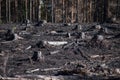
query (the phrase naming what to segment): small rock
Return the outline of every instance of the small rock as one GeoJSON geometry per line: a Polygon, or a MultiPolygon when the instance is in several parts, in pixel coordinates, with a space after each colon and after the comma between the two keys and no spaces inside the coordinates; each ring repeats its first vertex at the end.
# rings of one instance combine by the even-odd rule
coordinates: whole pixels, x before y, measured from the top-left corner
{"type": "Polygon", "coordinates": [[[118,74],[120,74],[120,69],[116,68],[118,69],[115,69],[115,72],[118,74]]]}
{"type": "Polygon", "coordinates": [[[58,32],[54,31],[49,32],[52,34],[56,34],[58,32]]]}
{"type": "Polygon", "coordinates": [[[102,41],[104,40],[104,36],[100,35],[97,35],[97,40],[102,41]]]}
{"type": "Polygon", "coordinates": [[[104,64],[99,65],[103,68],[107,68],[109,67],[105,64],[104,64]]]}
{"type": "Polygon", "coordinates": [[[101,25],[96,25],[95,28],[99,30],[102,28],[101,25]]]}

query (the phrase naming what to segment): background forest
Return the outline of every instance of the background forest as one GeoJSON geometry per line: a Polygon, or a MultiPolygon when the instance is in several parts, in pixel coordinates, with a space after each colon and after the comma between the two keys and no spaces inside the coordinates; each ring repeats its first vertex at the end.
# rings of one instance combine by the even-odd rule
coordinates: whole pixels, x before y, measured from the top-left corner
{"type": "Polygon", "coordinates": [[[14,22],[16,23],[24,21],[25,19],[29,19],[31,22],[35,22],[43,19],[48,21],[49,22],[57,23],[66,22],[74,23],[77,22],[81,23],[86,22],[84,23],[99,22],[107,22],[109,20],[120,20],[120,0],[0,0],[0,23],[14,22]]]}

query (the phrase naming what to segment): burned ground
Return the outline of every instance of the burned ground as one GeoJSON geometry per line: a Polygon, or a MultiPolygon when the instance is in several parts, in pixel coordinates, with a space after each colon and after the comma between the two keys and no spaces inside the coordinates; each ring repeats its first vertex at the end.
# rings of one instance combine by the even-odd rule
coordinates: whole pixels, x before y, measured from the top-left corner
{"type": "Polygon", "coordinates": [[[120,25],[118,24],[100,24],[101,28],[96,28],[97,23],[87,24],[79,24],[79,27],[74,24],[68,25],[66,26],[62,24],[52,24],[48,23],[41,26],[32,26],[32,25],[27,27],[23,25],[18,25],[14,24],[10,25],[0,25],[0,74],[1,76],[16,77],[16,75],[43,75],[60,76],[58,75],[67,76],[75,76],[75,79],[73,77],[69,79],[65,79],[65,80],[93,79],[109,79],[120,78],[120,29],[120,25]],[[12,30],[14,35],[14,32],[24,39],[19,39],[7,41],[4,37],[7,32],[8,29],[12,30]],[[68,43],[66,44],[57,46],[55,45],[49,45],[51,44],[44,42],[46,41],[52,41],[50,42],[59,41],[65,41],[68,43]],[[40,51],[42,55],[35,54],[40,51]],[[85,35],[82,34],[84,33],[85,35]]]}

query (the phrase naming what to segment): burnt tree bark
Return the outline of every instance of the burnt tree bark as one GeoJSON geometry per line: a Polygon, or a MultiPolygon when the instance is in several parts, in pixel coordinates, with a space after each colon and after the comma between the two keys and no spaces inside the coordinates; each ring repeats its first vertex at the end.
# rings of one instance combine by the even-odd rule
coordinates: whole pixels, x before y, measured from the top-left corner
{"type": "Polygon", "coordinates": [[[39,19],[38,19],[40,22],[41,18],[41,0],[39,0],[39,8],[38,15],[39,19]]]}
{"type": "Polygon", "coordinates": [[[119,16],[119,7],[120,3],[119,5],[119,0],[117,0],[116,3],[117,4],[116,9],[116,18],[120,17],[119,16]]]}
{"type": "Polygon", "coordinates": [[[32,0],[30,0],[30,20],[32,23],[32,0]]]}
{"type": "Polygon", "coordinates": [[[63,18],[63,23],[65,23],[65,3],[64,2],[66,1],[62,0],[62,18],[63,16],[62,20],[63,18]]]}
{"type": "Polygon", "coordinates": [[[52,23],[54,23],[54,0],[52,0],[52,15],[51,13],[52,17],[52,23]]]}
{"type": "Polygon", "coordinates": [[[33,22],[35,22],[35,0],[33,2],[33,11],[32,9],[33,17],[33,22]]]}
{"type": "Polygon", "coordinates": [[[15,0],[15,14],[16,12],[15,18],[15,22],[18,22],[18,2],[19,1],[15,0]]]}
{"type": "Polygon", "coordinates": [[[0,22],[1,20],[1,0],[0,1],[0,22]]]}
{"type": "Polygon", "coordinates": [[[72,4],[71,15],[71,23],[73,23],[74,19],[74,4],[73,6],[74,2],[73,0],[72,0],[72,4]]]}
{"type": "Polygon", "coordinates": [[[107,12],[108,8],[108,0],[104,0],[104,13],[103,22],[107,22],[106,21],[108,17],[108,10],[107,12]]]}
{"type": "Polygon", "coordinates": [[[25,0],[25,10],[26,12],[25,11],[26,14],[25,16],[27,21],[28,17],[28,7],[27,3],[28,5],[28,0],[25,0]]]}
{"type": "Polygon", "coordinates": [[[11,0],[9,0],[9,22],[11,22],[11,0]]]}
{"type": "Polygon", "coordinates": [[[79,23],[79,0],[76,0],[76,12],[77,10],[76,15],[76,22],[79,23]]]}
{"type": "Polygon", "coordinates": [[[8,0],[6,0],[6,22],[8,22],[8,0]]]}

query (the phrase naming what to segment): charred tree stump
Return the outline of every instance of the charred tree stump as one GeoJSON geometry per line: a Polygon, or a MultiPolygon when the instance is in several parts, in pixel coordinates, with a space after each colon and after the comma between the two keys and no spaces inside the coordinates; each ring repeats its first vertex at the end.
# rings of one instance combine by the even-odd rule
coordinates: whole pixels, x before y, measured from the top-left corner
{"type": "Polygon", "coordinates": [[[44,56],[43,56],[41,51],[35,51],[31,59],[34,61],[44,61],[44,56]]]}

